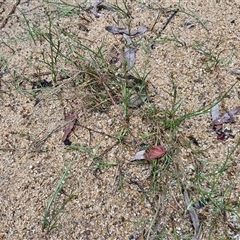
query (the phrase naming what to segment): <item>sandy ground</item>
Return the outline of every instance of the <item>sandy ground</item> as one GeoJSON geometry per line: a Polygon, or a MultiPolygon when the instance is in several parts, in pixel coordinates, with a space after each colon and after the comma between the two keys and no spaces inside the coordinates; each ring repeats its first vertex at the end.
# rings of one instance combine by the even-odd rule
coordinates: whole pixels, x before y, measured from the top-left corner
{"type": "MultiPolygon", "coordinates": [[[[41,28],[47,25],[45,9],[53,10],[54,6],[42,1],[4,1],[0,2],[0,55],[1,59],[0,72],[0,124],[1,135],[0,142],[0,204],[0,239],[134,239],[149,227],[160,201],[161,203],[159,214],[165,230],[164,239],[180,239],[193,231],[189,216],[185,209],[183,195],[175,195],[175,192],[181,192],[178,185],[164,175],[161,188],[158,194],[150,195],[150,202],[145,198],[142,190],[132,182],[136,182],[148,192],[151,173],[151,164],[129,164],[129,160],[138,150],[131,136],[127,136],[127,144],[119,144],[110,136],[116,136],[121,129],[119,112],[112,105],[108,112],[86,111],[86,104],[90,104],[80,86],[69,83],[45,90],[35,95],[31,93],[31,81],[38,81],[34,74],[50,71],[42,61],[45,52],[49,51],[49,46],[43,41],[33,41],[29,35],[23,14],[33,26],[41,28]],[[58,199],[60,205],[72,192],[72,199],[66,205],[63,213],[58,221],[60,227],[52,230],[49,234],[42,230],[42,221],[46,205],[64,168],[73,159],[75,159],[58,199]],[[78,149],[73,149],[61,143],[66,114],[73,109],[78,110],[78,123],[69,138],[78,149]],[[100,171],[96,171],[98,160],[93,158],[93,154],[101,156],[106,151],[104,162],[112,167],[103,167],[100,171]],[[90,131],[79,124],[94,130],[90,131]],[[12,16],[7,16],[13,10],[12,16]]],[[[136,28],[140,25],[146,25],[149,30],[138,38],[135,68],[149,72],[147,78],[149,94],[152,102],[160,109],[172,104],[166,91],[172,92],[171,80],[175,82],[179,95],[183,102],[182,112],[196,110],[209,103],[229,89],[236,80],[236,76],[231,72],[239,68],[240,30],[240,4],[236,1],[180,1],[180,7],[192,15],[187,15],[182,10],[178,12],[154,44],[154,49],[150,48],[151,43],[172,13],[162,13],[149,7],[179,8],[178,1],[165,1],[127,1],[131,14],[131,27],[136,28]],[[203,51],[210,52],[221,60],[215,68],[214,63],[203,51]],[[185,23],[186,18],[195,26],[188,28],[185,23]],[[198,20],[197,15],[204,25],[198,20]]],[[[184,143],[178,151],[177,161],[181,169],[185,169],[184,181],[191,186],[191,178],[194,174],[194,163],[198,158],[202,163],[202,171],[205,173],[224,163],[229,150],[233,149],[239,139],[240,118],[236,115],[236,122],[232,127],[235,138],[219,142],[211,128],[211,119],[209,113],[186,121],[180,126],[178,139],[184,143]],[[185,144],[188,135],[195,135],[204,151],[196,157],[192,153],[192,148],[185,144]]],[[[92,41],[91,46],[94,50],[104,43],[106,56],[110,58],[112,53],[121,55],[124,44],[122,37],[105,31],[105,26],[114,25],[127,26],[126,20],[118,17],[116,13],[102,9],[100,18],[95,18],[91,13],[56,17],[53,23],[61,28],[82,38],[82,43],[92,41]],[[80,23],[85,25],[89,31],[78,30],[80,23]]],[[[235,214],[227,213],[225,220],[215,220],[217,227],[212,230],[211,219],[219,216],[209,207],[199,210],[202,223],[202,239],[240,239],[236,231],[240,229],[240,221],[235,214]],[[234,226],[226,232],[220,227],[227,224],[234,226]]],[[[240,177],[239,148],[231,157],[219,187],[223,189],[228,187],[232,189],[228,200],[232,202],[240,202],[240,177]]],[[[139,114],[143,111],[136,109],[131,111],[131,116],[128,123],[133,135],[137,137],[141,133],[149,134],[153,130],[139,114]]],[[[220,105],[223,112],[239,105],[239,83],[237,83],[220,105]]],[[[59,67],[72,72],[72,76],[78,72],[60,62],[59,67]]],[[[51,74],[39,78],[51,81],[51,74]]],[[[162,141],[166,148],[172,144],[162,141]]],[[[207,180],[204,188],[209,189],[207,180]]],[[[235,212],[239,212],[239,203],[235,212]]]]}

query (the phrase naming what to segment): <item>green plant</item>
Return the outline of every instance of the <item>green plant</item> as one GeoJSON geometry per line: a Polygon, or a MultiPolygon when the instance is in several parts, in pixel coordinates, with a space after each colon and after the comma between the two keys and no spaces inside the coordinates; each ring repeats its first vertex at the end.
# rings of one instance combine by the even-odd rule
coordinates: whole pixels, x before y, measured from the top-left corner
{"type": "Polygon", "coordinates": [[[62,172],[55,188],[52,195],[49,199],[46,207],[45,210],[43,218],[42,225],[43,230],[46,230],[47,232],[48,233],[59,226],[58,223],[60,216],[63,212],[66,205],[73,197],[72,192],[60,205],[57,201],[58,196],[63,187],[63,185],[65,182],[66,177],[70,170],[70,169],[76,158],[76,155],[75,158],[66,166],[64,166],[64,168],[62,172]]]}
{"type": "Polygon", "coordinates": [[[129,11],[129,7],[126,0],[123,0],[122,3],[122,7],[118,0],[116,0],[116,2],[117,3],[113,4],[108,3],[107,6],[111,9],[112,9],[118,13],[120,18],[131,18],[131,12],[129,11]]]}
{"type": "Polygon", "coordinates": [[[72,4],[69,3],[61,0],[57,1],[54,1],[44,0],[44,2],[50,5],[55,9],[56,9],[57,13],[57,17],[61,17],[74,16],[78,15],[81,11],[84,11],[84,5],[86,4],[87,0],[80,3],[72,4]]]}
{"type": "Polygon", "coordinates": [[[217,67],[221,67],[229,65],[230,62],[231,64],[232,59],[235,54],[234,51],[231,51],[231,52],[228,56],[224,57],[221,56],[226,52],[226,49],[225,49],[218,51],[218,47],[223,43],[223,41],[222,37],[218,37],[220,38],[217,40],[215,45],[214,48],[210,49],[209,49],[203,45],[205,44],[199,42],[195,42],[194,46],[193,47],[195,50],[204,56],[203,61],[204,62],[206,71],[213,71],[217,67]]]}

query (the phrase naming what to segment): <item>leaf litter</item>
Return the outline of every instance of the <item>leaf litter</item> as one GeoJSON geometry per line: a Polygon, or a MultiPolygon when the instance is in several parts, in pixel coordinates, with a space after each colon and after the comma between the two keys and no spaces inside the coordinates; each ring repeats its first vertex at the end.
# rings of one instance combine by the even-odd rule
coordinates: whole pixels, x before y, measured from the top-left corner
{"type": "Polygon", "coordinates": [[[194,228],[195,232],[196,235],[198,233],[200,224],[198,216],[193,206],[191,206],[191,205],[188,193],[186,187],[182,187],[184,188],[184,198],[187,208],[188,211],[194,228]]]}
{"type": "Polygon", "coordinates": [[[114,34],[125,34],[132,37],[136,37],[139,36],[144,33],[148,30],[146,26],[142,25],[140,26],[136,29],[130,29],[118,27],[112,26],[107,26],[105,27],[106,31],[110,32],[114,34]]]}
{"type": "MultiPolygon", "coordinates": [[[[123,54],[123,58],[126,65],[126,69],[129,70],[133,68],[135,64],[136,60],[136,51],[131,38],[139,36],[147,31],[148,29],[145,25],[141,25],[136,29],[123,28],[114,26],[106,26],[105,29],[107,31],[114,34],[122,34],[124,39],[126,43],[126,47],[124,49],[123,54]]],[[[130,107],[135,108],[140,106],[146,99],[146,94],[138,93],[133,93],[130,98],[129,108],[130,107]]]]}
{"type": "Polygon", "coordinates": [[[146,32],[148,30],[146,26],[142,25],[135,29],[124,28],[113,26],[106,26],[105,29],[107,31],[114,34],[122,34],[124,39],[125,39],[127,48],[126,46],[124,49],[124,54],[123,54],[125,62],[127,65],[127,70],[131,69],[134,66],[136,57],[136,51],[133,45],[132,40],[132,39],[130,38],[139,36],[146,32]]]}
{"type": "Polygon", "coordinates": [[[136,55],[135,49],[131,48],[125,48],[124,51],[124,59],[127,64],[128,68],[132,68],[133,67],[135,63],[136,55]]]}
{"type": "Polygon", "coordinates": [[[240,106],[234,108],[228,111],[224,114],[221,117],[220,115],[219,106],[217,102],[211,109],[212,123],[213,128],[217,135],[217,139],[220,140],[225,140],[229,138],[235,138],[233,137],[235,136],[230,133],[233,131],[225,129],[223,131],[223,124],[226,123],[233,123],[235,122],[234,117],[234,115],[239,113],[240,111],[240,106]]]}
{"type": "Polygon", "coordinates": [[[214,121],[219,118],[220,114],[219,107],[218,103],[215,102],[215,104],[212,108],[211,111],[212,121],[214,121]]]}
{"type": "Polygon", "coordinates": [[[166,149],[164,147],[160,146],[152,146],[152,147],[146,150],[142,150],[136,153],[134,157],[130,160],[132,162],[138,160],[145,160],[156,159],[161,157],[166,153],[166,149]]]}
{"type": "Polygon", "coordinates": [[[103,2],[105,1],[103,0],[92,0],[92,10],[91,10],[95,17],[97,17],[97,18],[101,16],[100,12],[99,14],[98,11],[98,6],[103,2]]]}
{"type": "Polygon", "coordinates": [[[213,121],[213,125],[221,125],[225,123],[231,123],[235,122],[234,117],[233,119],[233,115],[237,114],[237,112],[238,114],[240,110],[240,106],[237,107],[228,111],[223,115],[222,116],[217,118],[214,120],[213,121]]]}
{"type": "Polygon", "coordinates": [[[184,25],[185,25],[187,29],[193,28],[195,26],[187,17],[184,21],[184,25]]]}
{"type": "Polygon", "coordinates": [[[71,143],[68,139],[69,134],[70,134],[73,129],[77,119],[77,113],[75,112],[70,112],[68,116],[66,118],[67,124],[65,126],[64,130],[64,134],[62,138],[62,142],[63,141],[65,145],[70,145],[71,143]]]}
{"type": "Polygon", "coordinates": [[[129,107],[132,108],[137,108],[141,106],[147,99],[147,96],[144,94],[133,94],[130,96],[129,103],[129,107]]]}

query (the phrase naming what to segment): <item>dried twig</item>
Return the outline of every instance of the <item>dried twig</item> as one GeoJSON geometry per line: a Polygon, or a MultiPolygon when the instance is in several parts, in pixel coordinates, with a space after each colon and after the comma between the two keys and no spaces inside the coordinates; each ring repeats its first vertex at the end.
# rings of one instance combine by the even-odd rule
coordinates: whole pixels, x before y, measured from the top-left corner
{"type": "Polygon", "coordinates": [[[154,205],[150,200],[145,190],[144,189],[137,181],[133,180],[130,179],[130,182],[128,183],[136,185],[140,190],[142,192],[146,199],[154,210],[154,205]]]}
{"type": "Polygon", "coordinates": [[[93,132],[107,136],[110,138],[116,139],[117,141],[117,137],[113,136],[103,132],[99,131],[93,129],[83,125],[78,121],[77,121],[76,125],[88,130],[88,131],[93,132]]]}
{"type": "Polygon", "coordinates": [[[109,26],[105,27],[105,30],[110,32],[114,34],[125,34],[132,37],[136,37],[146,32],[147,31],[147,27],[143,25],[140,26],[136,29],[130,29],[117,27],[113,26],[109,26]]]}
{"type": "Polygon", "coordinates": [[[160,37],[162,33],[166,28],[167,26],[175,15],[176,15],[179,10],[180,9],[178,9],[174,11],[172,15],[168,18],[162,29],[159,31],[158,36],[159,37],[160,37]]]}
{"type": "Polygon", "coordinates": [[[38,150],[39,150],[39,149],[44,142],[55,132],[61,128],[61,126],[59,126],[55,127],[53,130],[49,131],[51,132],[49,133],[44,137],[42,138],[34,144],[35,149],[38,150]]]}
{"type": "Polygon", "coordinates": [[[190,200],[188,194],[187,190],[183,185],[184,191],[184,197],[187,208],[189,212],[192,223],[195,231],[195,235],[197,235],[199,230],[199,227],[200,225],[198,216],[194,208],[194,207],[191,206],[190,200]]]}
{"type": "Polygon", "coordinates": [[[168,18],[166,22],[162,28],[159,32],[157,36],[153,41],[151,45],[152,50],[154,47],[154,45],[157,39],[161,36],[162,32],[166,29],[167,26],[175,15],[176,15],[179,10],[179,9],[175,10],[174,10],[172,15],[168,18]]]}

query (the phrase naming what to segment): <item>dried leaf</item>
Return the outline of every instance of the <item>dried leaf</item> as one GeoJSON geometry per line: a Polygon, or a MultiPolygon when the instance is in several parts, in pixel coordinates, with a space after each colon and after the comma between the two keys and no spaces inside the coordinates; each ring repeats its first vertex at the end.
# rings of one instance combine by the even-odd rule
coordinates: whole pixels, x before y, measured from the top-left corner
{"type": "Polygon", "coordinates": [[[193,204],[193,206],[195,209],[199,209],[203,208],[206,204],[205,200],[204,199],[200,199],[197,203],[193,204]]]}
{"type": "Polygon", "coordinates": [[[221,124],[226,123],[233,122],[233,117],[231,116],[227,113],[226,113],[221,117],[220,117],[217,119],[213,121],[213,125],[215,126],[218,125],[223,125],[221,124]]]}
{"type": "Polygon", "coordinates": [[[146,150],[142,150],[142,151],[137,152],[135,155],[130,161],[140,160],[144,160],[145,158],[145,156],[144,155],[146,150]]]}
{"type": "Polygon", "coordinates": [[[107,26],[106,25],[105,30],[114,34],[122,34],[126,33],[127,34],[128,33],[127,29],[123,28],[121,28],[113,26],[107,26]]]}
{"type": "Polygon", "coordinates": [[[75,112],[70,113],[67,117],[66,120],[68,122],[70,122],[65,126],[64,130],[64,134],[62,138],[63,143],[68,137],[68,136],[72,130],[76,122],[77,117],[77,113],[75,112]]]}
{"type": "Polygon", "coordinates": [[[219,110],[219,106],[217,102],[212,108],[211,111],[212,121],[214,121],[219,118],[220,114],[219,110]]]}
{"type": "Polygon", "coordinates": [[[228,114],[233,115],[237,114],[240,110],[240,106],[237,107],[228,111],[228,114]]]}
{"type": "Polygon", "coordinates": [[[146,150],[145,155],[146,159],[153,159],[162,157],[166,152],[165,148],[164,148],[161,146],[154,146],[150,148],[151,149],[146,150]]]}
{"type": "Polygon", "coordinates": [[[131,32],[131,36],[135,36],[134,37],[141,35],[147,31],[148,30],[146,26],[142,25],[137,28],[139,29],[133,30],[131,32]]]}
{"type": "Polygon", "coordinates": [[[132,68],[134,66],[135,62],[135,58],[136,54],[135,49],[131,48],[125,48],[124,51],[124,60],[126,61],[128,68],[132,68]]]}
{"type": "Polygon", "coordinates": [[[141,160],[145,160],[143,159],[147,160],[159,158],[163,156],[166,152],[165,148],[164,148],[161,146],[155,146],[151,147],[151,148],[147,150],[143,150],[136,153],[135,156],[129,161],[141,160]]]}
{"type": "Polygon", "coordinates": [[[229,138],[234,138],[235,136],[230,133],[233,131],[225,129],[224,132],[221,128],[220,130],[216,131],[217,135],[217,139],[220,140],[227,140],[229,138]]]}
{"type": "Polygon", "coordinates": [[[147,31],[147,27],[143,25],[140,26],[136,29],[129,29],[123,28],[112,26],[106,26],[105,29],[110,32],[114,34],[125,34],[132,37],[135,37],[140,35],[147,31]]]}
{"type": "Polygon", "coordinates": [[[227,123],[234,122],[234,120],[233,115],[238,114],[236,113],[240,112],[240,106],[239,106],[235,108],[230,110],[223,115],[223,116],[218,118],[213,121],[213,125],[215,126],[218,125],[222,125],[223,123],[227,123]]]}
{"type": "Polygon", "coordinates": [[[126,42],[126,46],[132,46],[132,44],[133,46],[132,41],[129,35],[125,34],[123,34],[123,38],[124,38],[126,42]]]}
{"type": "Polygon", "coordinates": [[[187,17],[184,21],[184,23],[187,29],[188,28],[189,29],[195,26],[187,17]]]}
{"type": "Polygon", "coordinates": [[[140,35],[147,31],[147,27],[143,25],[142,25],[135,29],[131,29],[121,28],[113,26],[107,26],[105,27],[106,31],[108,31],[114,34],[123,34],[124,39],[126,40],[126,45],[129,47],[124,49],[124,58],[128,66],[128,70],[133,67],[135,63],[135,59],[136,53],[134,48],[133,47],[132,41],[130,37],[135,37],[140,35]]]}
{"type": "Polygon", "coordinates": [[[147,98],[148,97],[144,94],[134,94],[130,96],[129,105],[129,107],[134,108],[140,107],[144,102],[147,98]]]}
{"type": "Polygon", "coordinates": [[[238,68],[239,69],[235,69],[231,70],[231,73],[235,75],[240,75],[240,69],[238,68]]]}
{"type": "Polygon", "coordinates": [[[184,188],[184,197],[187,208],[189,212],[192,223],[194,228],[197,233],[199,229],[199,227],[200,225],[198,216],[194,208],[193,206],[192,208],[190,201],[188,193],[185,187],[184,188]]]}
{"type": "Polygon", "coordinates": [[[97,10],[99,3],[100,5],[103,1],[104,3],[104,0],[92,0],[92,8],[93,6],[92,13],[96,16],[94,17],[98,17],[102,15],[97,12],[98,8],[97,10]]]}

